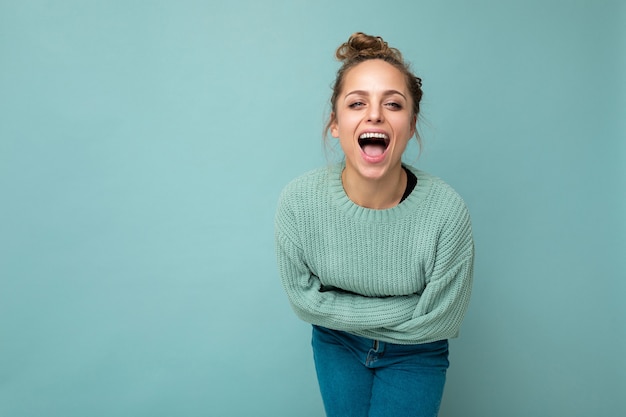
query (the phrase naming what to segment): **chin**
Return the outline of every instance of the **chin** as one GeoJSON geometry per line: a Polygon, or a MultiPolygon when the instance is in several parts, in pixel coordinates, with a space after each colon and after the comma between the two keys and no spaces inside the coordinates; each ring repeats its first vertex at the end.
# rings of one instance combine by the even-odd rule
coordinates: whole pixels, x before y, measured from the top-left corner
{"type": "Polygon", "coordinates": [[[374,166],[363,166],[359,167],[357,171],[361,177],[372,180],[378,180],[385,177],[385,176],[389,171],[389,166],[385,164],[386,165],[374,166]]]}

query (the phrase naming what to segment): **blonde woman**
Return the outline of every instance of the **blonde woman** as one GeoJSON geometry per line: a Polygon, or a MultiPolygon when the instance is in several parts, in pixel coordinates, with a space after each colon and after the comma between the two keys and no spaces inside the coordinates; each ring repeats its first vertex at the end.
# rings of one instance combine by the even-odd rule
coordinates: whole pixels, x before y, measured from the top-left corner
{"type": "Polygon", "coordinates": [[[415,136],[422,95],[421,79],[414,75],[398,50],[390,47],[382,38],[355,32],[335,53],[342,64],[335,81],[327,130],[338,141],[345,156],[342,162],[307,173],[292,181],[282,192],[276,215],[276,244],[279,270],[283,286],[295,313],[303,320],[313,325],[312,345],[319,385],[327,416],[437,416],[448,366],[448,339],[456,337],[469,302],[473,275],[474,248],[469,215],[464,202],[454,190],[440,179],[401,162],[407,143],[415,136]]]}

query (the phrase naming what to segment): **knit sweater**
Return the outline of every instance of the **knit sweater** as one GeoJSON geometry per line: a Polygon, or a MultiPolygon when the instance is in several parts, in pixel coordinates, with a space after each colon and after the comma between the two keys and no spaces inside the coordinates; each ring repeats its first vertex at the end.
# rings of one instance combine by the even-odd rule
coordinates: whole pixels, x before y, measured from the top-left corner
{"type": "Polygon", "coordinates": [[[419,344],[456,337],[469,302],[473,275],[474,248],[469,215],[463,200],[451,187],[438,178],[412,167],[408,167],[418,178],[417,186],[405,200],[393,208],[378,210],[361,207],[352,202],[344,191],[341,178],[342,163],[306,173],[288,184],[280,195],[275,221],[275,238],[279,274],[292,308],[301,319],[307,322],[369,338],[397,344],[419,344]]]}

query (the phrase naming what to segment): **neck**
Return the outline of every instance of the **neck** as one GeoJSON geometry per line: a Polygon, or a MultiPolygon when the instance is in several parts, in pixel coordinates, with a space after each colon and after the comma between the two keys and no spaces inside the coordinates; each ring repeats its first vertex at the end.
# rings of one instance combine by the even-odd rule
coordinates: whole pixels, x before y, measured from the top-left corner
{"type": "Polygon", "coordinates": [[[357,205],[367,208],[380,210],[391,208],[399,204],[407,185],[407,175],[400,164],[398,168],[379,179],[372,179],[364,177],[351,170],[345,169],[342,173],[342,181],[344,189],[349,198],[357,205]]]}

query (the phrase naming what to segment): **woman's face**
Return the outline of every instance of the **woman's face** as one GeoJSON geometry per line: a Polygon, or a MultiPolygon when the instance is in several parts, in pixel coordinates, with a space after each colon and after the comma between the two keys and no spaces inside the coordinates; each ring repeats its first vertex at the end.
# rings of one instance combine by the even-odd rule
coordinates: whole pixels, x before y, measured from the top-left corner
{"type": "Polygon", "coordinates": [[[346,169],[364,178],[374,180],[385,178],[389,173],[396,174],[401,168],[401,158],[408,142],[415,132],[416,117],[412,112],[412,101],[403,73],[387,62],[377,59],[372,59],[360,63],[345,74],[342,91],[338,95],[335,105],[336,111],[331,117],[330,132],[333,137],[338,138],[346,159],[346,169]]]}

